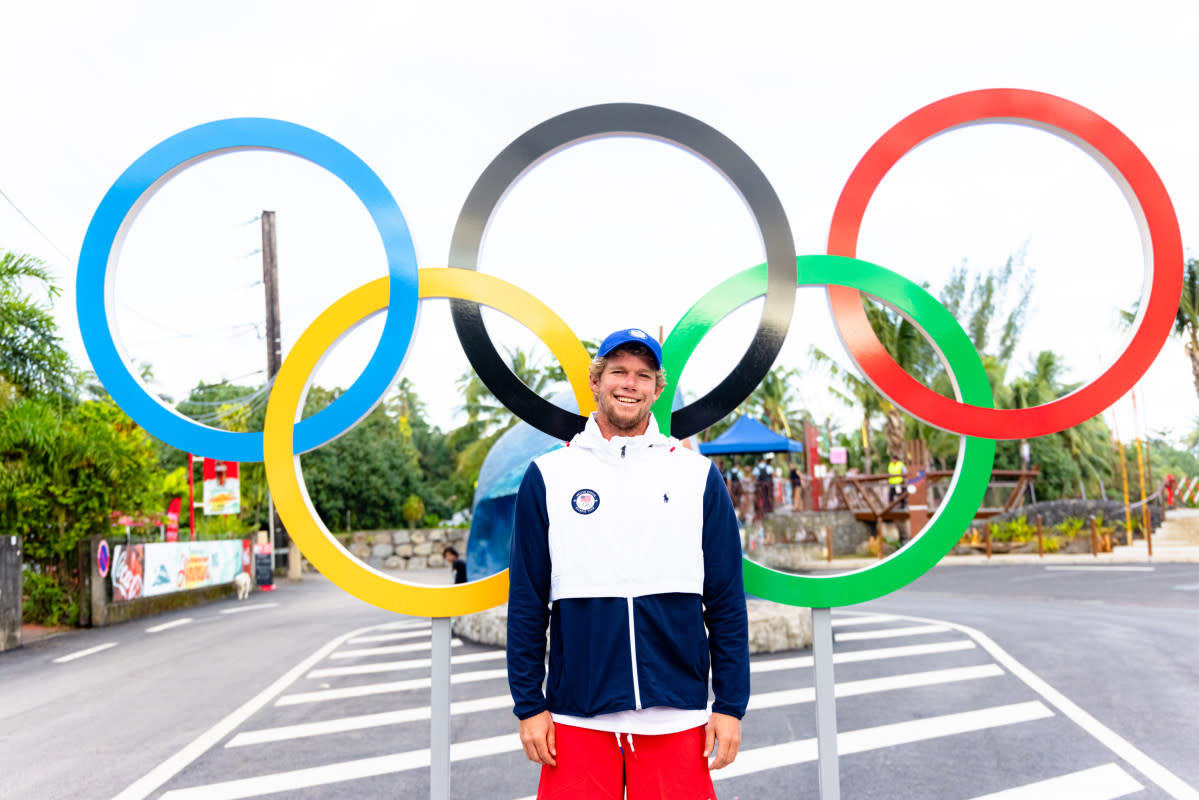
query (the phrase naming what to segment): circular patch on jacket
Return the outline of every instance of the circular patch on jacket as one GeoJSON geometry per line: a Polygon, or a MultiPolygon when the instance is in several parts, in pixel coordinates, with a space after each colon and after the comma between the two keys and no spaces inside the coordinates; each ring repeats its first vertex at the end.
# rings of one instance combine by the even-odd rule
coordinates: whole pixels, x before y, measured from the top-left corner
{"type": "Polygon", "coordinates": [[[585,515],[594,512],[598,507],[600,503],[600,499],[598,495],[595,491],[588,489],[583,489],[576,492],[573,496],[571,502],[572,507],[577,513],[585,515]]]}

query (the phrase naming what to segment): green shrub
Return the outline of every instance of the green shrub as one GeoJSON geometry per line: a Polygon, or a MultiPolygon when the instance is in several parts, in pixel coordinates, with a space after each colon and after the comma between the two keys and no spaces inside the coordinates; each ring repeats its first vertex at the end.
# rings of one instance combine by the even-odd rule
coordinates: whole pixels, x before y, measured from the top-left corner
{"type": "Polygon", "coordinates": [[[1054,527],[1058,530],[1067,538],[1073,538],[1078,535],[1086,524],[1084,520],[1076,517],[1070,517],[1054,527]]]}
{"type": "Polygon", "coordinates": [[[72,594],[68,589],[60,585],[52,576],[40,574],[29,570],[23,570],[23,622],[53,626],[68,625],[73,626],[78,624],[79,610],[72,594]]]}
{"type": "Polygon", "coordinates": [[[996,542],[1006,542],[1023,543],[1031,540],[1035,535],[1036,529],[1029,525],[1025,516],[1021,516],[1003,523],[990,525],[991,535],[992,540],[996,542]]]}

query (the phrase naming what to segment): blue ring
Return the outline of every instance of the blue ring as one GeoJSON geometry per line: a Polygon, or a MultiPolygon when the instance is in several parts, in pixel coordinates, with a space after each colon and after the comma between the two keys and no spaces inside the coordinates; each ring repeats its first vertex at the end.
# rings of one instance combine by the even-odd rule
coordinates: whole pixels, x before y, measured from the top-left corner
{"type": "Polygon", "coordinates": [[[317,448],[351,428],[377,404],[398,374],[415,328],[419,301],[417,262],[413,241],[401,210],[378,176],[358,157],[336,141],[309,128],[278,120],[259,118],[237,118],[202,124],[170,137],[143,154],[112,185],[95,212],[83,242],[77,276],[77,309],[83,342],[97,376],[118,405],[153,436],[184,451],[225,460],[251,462],[263,460],[263,433],[229,432],[201,425],[160,404],[130,371],[118,349],[108,315],[108,299],[111,286],[110,262],[115,268],[124,236],[143,204],[172,177],[188,167],[220,153],[264,149],[296,155],[324,168],[342,181],[363,203],[378,229],[387,258],[390,289],[388,312],[379,345],[361,375],[335,402],[295,427],[296,454],[317,448]]]}

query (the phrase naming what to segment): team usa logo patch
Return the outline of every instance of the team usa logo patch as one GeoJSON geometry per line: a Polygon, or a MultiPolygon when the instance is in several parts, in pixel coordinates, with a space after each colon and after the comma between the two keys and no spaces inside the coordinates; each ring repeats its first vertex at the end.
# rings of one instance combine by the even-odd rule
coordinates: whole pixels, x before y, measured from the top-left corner
{"type": "Polygon", "coordinates": [[[572,507],[577,513],[585,515],[592,513],[597,509],[600,503],[600,499],[598,495],[595,491],[588,489],[583,489],[576,492],[573,496],[571,502],[572,507]]]}

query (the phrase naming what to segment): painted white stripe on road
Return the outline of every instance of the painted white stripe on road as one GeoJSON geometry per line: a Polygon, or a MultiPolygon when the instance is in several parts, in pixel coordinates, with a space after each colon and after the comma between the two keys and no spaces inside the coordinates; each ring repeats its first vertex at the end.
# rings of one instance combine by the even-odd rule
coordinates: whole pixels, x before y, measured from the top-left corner
{"type": "MultiPolygon", "coordinates": [[[[307,677],[311,679],[367,674],[415,669],[431,669],[432,659],[426,658],[398,661],[381,662],[344,667],[321,668],[312,671],[307,677]]],[[[504,650],[495,650],[458,655],[451,658],[451,664],[456,665],[474,663],[505,658],[506,654],[504,650]]]]}
{"type": "Polygon", "coordinates": [[[369,627],[355,630],[334,639],[294,667],[252,699],[231,713],[222,720],[116,796],[113,800],[143,800],[243,723],[304,674],[347,640],[377,627],[369,627]]]}
{"type": "Polygon", "coordinates": [[[194,618],[184,618],[174,621],[158,625],[145,629],[145,632],[152,634],[188,624],[192,622],[194,618]]]}
{"type": "Polygon", "coordinates": [[[53,663],[65,663],[97,653],[109,649],[118,645],[114,642],[110,642],[53,659],[53,663]]]}
{"type": "MultiPolygon", "coordinates": [[[[834,653],[833,660],[835,664],[927,655],[974,649],[974,641],[964,640],[927,644],[834,653]]],[[[751,673],[760,673],[799,668],[813,667],[813,656],[798,657],[757,661],[751,661],[751,673]]]]}
{"type": "Polygon", "coordinates": [[[1068,718],[1099,741],[1111,751],[1157,785],[1176,800],[1199,800],[1199,792],[1085,711],[1015,659],[982,632],[965,625],[917,617],[903,616],[911,621],[944,624],[971,637],[997,661],[1068,718]]]}
{"type": "MultiPolygon", "coordinates": [[[[1026,702],[928,718],[840,733],[837,738],[839,755],[847,755],[1051,717],[1053,712],[1039,701],[1026,702]]],[[[723,780],[775,768],[815,761],[817,757],[816,739],[812,738],[740,751],[734,763],[710,774],[714,781],[723,780]]]]}
{"type": "Polygon", "coordinates": [[[278,607],[280,603],[274,602],[268,602],[266,603],[259,603],[221,610],[219,613],[223,615],[227,615],[278,607]]]}
{"type": "MultiPolygon", "coordinates": [[[[324,690],[285,695],[276,702],[276,706],[286,706],[319,702],[431,688],[431,677],[408,680],[324,690]]],[[[450,680],[451,684],[467,683],[507,677],[507,668],[492,670],[484,670],[453,674],[450,680]]]]}
{"type": "Polygon", "coordinates": [[[927,625],[925,626],[918,626],[891,628],[835,634],[834,642],[842,642],[904,637],[946,632],[948,628],[942,625],[927,625]]]}
{"type": "MultiPolygon", "coordinates": [[[[319,722],[299,724],[239,733],[225,747],[236,747],[318,736],[426,720],[430,719],[430,706],[424,706],[396,711],[346,717],[319,722]]],[[[511,696],[507,694],[453,703],[450,707],[450,716],[512,707],[513,702],[511,696]]]]}
{"type": "MultiPolygon", "coordinates": [[[[993,663],[976,666],[929,671],[835,684],[835,697],[840,698],[904,689],[1001,676],[1006,673],[993,663]]],[[[814,686],[796,689],[757,694],[750,697],[748,709],[755,710],[815,701],[814,686]]]]}
{"type": "MultiPolygon", "coordinates": [[[[426,642],[353,650],[338,651],[329,658],[336,660],[381,655],[389,655],[426,650],[431,650],[431,640],[426,642]]],[[[451,640],[451,646],[456,647],[462,645],[462,641],[456,638],[451,640]]]]}
{"type": "Polygon", "coordinates": [[[1142,790],[1143,786],[1125,771],[1115,764],[1102,766],[978,797],[972,800],[1059,800],[1066,797],[1072,800],[1113,800],[1142,790]]]}
{"type": "Polygon", "coordinates": [[[895,617],[891,615],[879,614],[867,615],[848,617],[842,617],[834,618],[831,623],[833,628],[894,621],[895,617]]]}
{"type": "Polygon", "coordinates": [[[1176,585],[1173,590],[1184,591],[1199,591],[1199,583],[1193,584],[1176,585]]]}
{"type": "Polygon", "coordinates": [[[349,642],[348,645],[358,645],[417,638],[424,636],[431,636],[431,627],[403,632],[382,634],[359,637],[349,642]]]}
{"type": "Polygon", "coordinates": [[[1120,571],[1129,572],[1154,572],[1156,567],[1148,566],[1099,565],[1088,566],[1080,565],[1075,566],[1064,565],[1058,566],[1046,566],[1045,571],[1062,571],[1095,572],[1120,571]]]}
{"type": "MultiPolygon", "coordinates": [[[[159,800],[235,800],[267,794],[292,791],[346,781],[429,767],[430,761],[430,749],[422,749],[403,753],[357,760],[193,787],[167,792],[159,800]]],[[[453,744],[450,754],[452,762],[522,750],[517,732],[495,737],[453,744]]]]}

